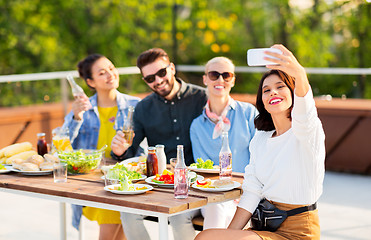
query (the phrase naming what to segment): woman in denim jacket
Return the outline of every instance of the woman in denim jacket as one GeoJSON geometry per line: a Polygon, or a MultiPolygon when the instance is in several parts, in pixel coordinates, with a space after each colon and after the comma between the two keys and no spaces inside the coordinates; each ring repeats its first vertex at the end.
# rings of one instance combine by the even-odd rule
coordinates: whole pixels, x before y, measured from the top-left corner
{"type": "MultiPolygon", "coordinates": [[[[139,98],[123,94],[117,91],[119,84],[119,75],[117,70],[110,60],[99,54],[91,54],[78,63],[78,69],[80,77],[84,79],[86,83],[91,89],[95,90],[96,94],[89,98],[85,95],[79,96],[75,96],[75,100],[72,105],[72,110],[65,118],[65,122],[63,127],[68,127],[72,145],[74,149],[98,149],[106,145],[110,146],[106,149],[105,156],[110,157],[111,148],[115,148],[114,143],[111,147],[111,141],[116,132],[118,126],[123,126],[124,119],[128,113],[129,106],[135,106],[140,100],[139,98]]],[[[99,239],[126,239],[122,227],[119,212],[102,209],[72,205],[73,213],[73,226],[78,230],[82,213],[90,220],[96,220],[100,226],[100,234],[99,239]]]]}

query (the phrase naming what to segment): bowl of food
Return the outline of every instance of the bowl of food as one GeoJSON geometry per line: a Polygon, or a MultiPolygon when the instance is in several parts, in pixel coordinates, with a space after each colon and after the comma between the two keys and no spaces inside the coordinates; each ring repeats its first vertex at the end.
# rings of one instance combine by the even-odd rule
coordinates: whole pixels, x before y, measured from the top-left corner
{"type": "Polygon", "coordinates": [[[102,157],[103,151],[86,149],[79,149],[81,150],[67,151],[62,151],[58,152],[58,156],[61,162],[67,163],[67,170],[69,174],[81,174],[88,173],[98,168],[99,165],[102,159],[102,157]]]}

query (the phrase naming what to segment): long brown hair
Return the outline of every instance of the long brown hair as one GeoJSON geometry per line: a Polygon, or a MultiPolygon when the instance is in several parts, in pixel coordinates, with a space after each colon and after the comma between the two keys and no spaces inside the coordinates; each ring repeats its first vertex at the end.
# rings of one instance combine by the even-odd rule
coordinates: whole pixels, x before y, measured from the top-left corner
{"type": "Polygon", "coordinates": [[[262,100],[262,96],[263,92],[262,89],[264,81],[267,77],[273,75],[277,75],[287,86],[290,90],[292,99],[292,105],[291,105],[288,117],[289,118],[291,119],[291,111],[294,104],[294,97],[295,79],[284,72],[279,70],[270,70],[263,75],[260,81],[256,100],[256,106],[259,113],[256,117],[254,121],[255,127],[259,130],[267,131],[271,131],[275,129],[275,128],[271,115],[265,108],[264,104],[262,100]]]}

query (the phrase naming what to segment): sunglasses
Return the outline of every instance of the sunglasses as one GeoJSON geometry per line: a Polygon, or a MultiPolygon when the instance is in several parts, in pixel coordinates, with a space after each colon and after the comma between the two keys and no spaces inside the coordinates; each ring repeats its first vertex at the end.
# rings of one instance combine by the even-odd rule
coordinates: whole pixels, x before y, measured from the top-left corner
{"type": "Polygon", "coordinates": [[[221,75],[225,82],[231,81],[234,75],[234,74],[230,72],[226,72],[220,73],[216,71],[211,71],[207,73],[208,76],[210,80],[214,81],[218,80],[221,75]]]}
{"type": "Polygon", "coordinates": [[[154,74],[152,74],[142,78],[144,80],[148,83],[153,83],[155,81],[156,77],[156,75],[160,77],[162,77],[166,76],[167,72],[167,68],[171,65],[170,64],[166,66],[166,67],[159,70],[154,74]]]}

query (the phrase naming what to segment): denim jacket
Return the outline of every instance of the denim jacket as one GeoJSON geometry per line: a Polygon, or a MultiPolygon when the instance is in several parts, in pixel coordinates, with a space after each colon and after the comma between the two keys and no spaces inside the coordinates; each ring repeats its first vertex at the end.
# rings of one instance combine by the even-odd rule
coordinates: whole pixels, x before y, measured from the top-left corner
{"type": "MultiPolygon", "coordinates": [[[[98,140],[100,124],[98,108],[97,103],[97,94],[96,94],[89,98],[92,106],[92,108],[86,111],[83,115],[83,119],[79,121],[73,119],[74,114],[72,111],[65,117],[65,121],[63,127],[68,127],[69,131],[70,137],[71,142],[74,149],[96,149],[98,140]]],[[[135,106],[140,100],[140,98],[123,94],[117,91],[117,103],[118,111],[116,117],[115,125],[114,126],[115,130],[119,130],[121,125],[122,127],[124,120],[127,116],[129,106],[135,106]]],[[[78,205],[72,205],[73,214],[72,219],[72,224],[78,231],[82,214],[82,206],[78,205]]]]}

